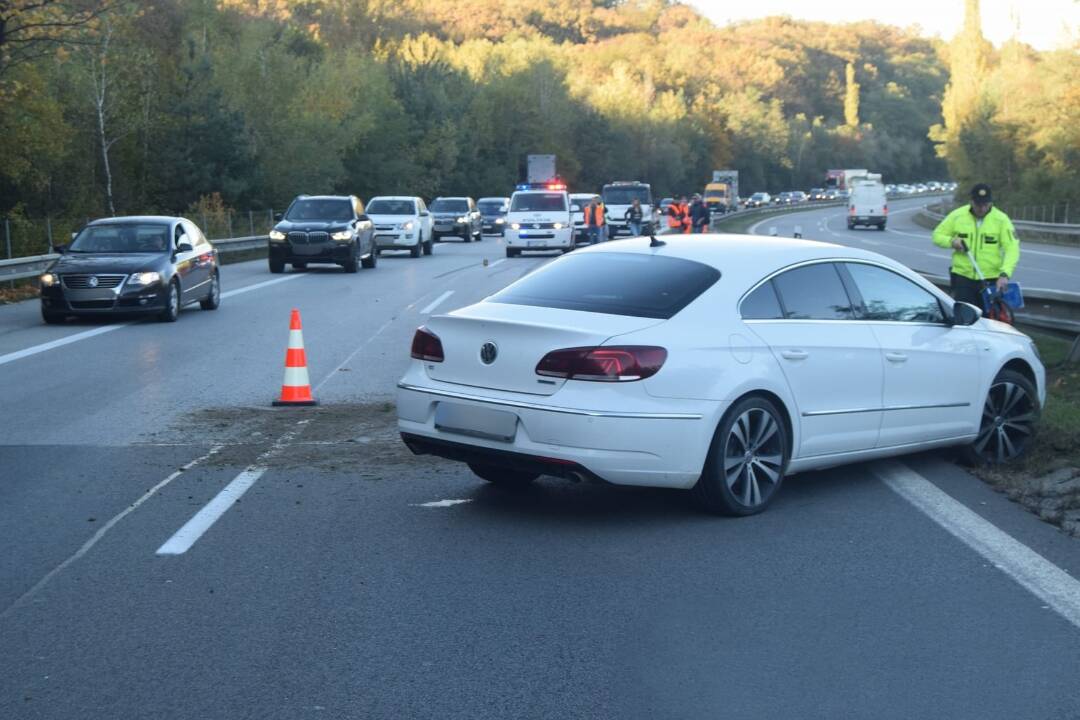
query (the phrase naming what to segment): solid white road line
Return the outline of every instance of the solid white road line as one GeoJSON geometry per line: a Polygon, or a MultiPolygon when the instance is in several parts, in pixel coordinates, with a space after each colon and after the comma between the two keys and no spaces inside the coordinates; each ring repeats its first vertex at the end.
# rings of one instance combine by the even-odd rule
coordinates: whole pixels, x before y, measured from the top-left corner
{"type": "Polygon", "coordinates": [[[185,553],[238,499],[264,474],[267,468],[259,467],[246,469],[237,476],[206,505],[171,537],[155,552],[159,555],[177,555],[185,553]]]}
{"type": "MultiPolygon", "coordinates": [[[[76,333],[69,336],[2,355],[0,355],[0,366],[5,364],[70,344],[115,331],[133,324],[133,322],[116,323],[76,333]]],[[[279,283],[303,277],[303,274],[293,274],[257,283],[226,292],[221,293],[222,299],[231,297],[279,283]]]]}
{"type": "Polygon", "coordinates": [[[217,522],[268,469],[262,463],[281,450],[284,446],[298,435],[302,429],[310,420],[306,419],[298,422],[296,427],[285,434],[273,444],[271,448],[257,458],[255,463],[240,473],[205,506],[155,551],[157,555],[179,555],[186,552],[217,522]]]}
{"type": "Polygon", "coordinates": [[[121,520],[136,509],[183,473],[209,458],[221,450],[223,446],[219,445],[214,447],[207,453],[187,463],[151,488],[127,508],[115,516],[106,523],[85,543],[76,552],[47,574],[37,583],[0,614],[0,619],[4,618],[16,608],[30,599],[49,583],[51,579],[84,555],[96,544],[121,520]]]}
{"type": "Polygon", "coordinates": [[[446,291],[427,306],[419,312],[422,314],[429,314],[437,307],[447,299],[454,294],[453,290],[446,291]]]}
{"type": "Polygon", "coordinates": [[[1051,562],[954,499],[935,485],[898,461],[883,461],[873,466],[873,472],[890,488],[946,530],[985,558],[1057,612],[1074,626],[1080,629],[1080,582],[1051,562]]]}
{"type": "Polygon", "coordinates": [[[445,499],[443,500],[417,504],[412,504],[413,507],[436,507],[440,508],[445,507],[450,507],[456,505],[472,502],[472,499],[445,499]]]}
{"type": "Polygon", "coordinates": [[[70,344],[118,330],[133,323],[125,322],[96,328],[77,333],[52,341],[9,353],[0,356],[0,365],[2,365],[70,344]]]}
{"type": "Polygon", "coordinates": [[[503,258],[490,263],[489,262],[488,268],[493,267],[500,264],[504,262],[506,262],[507,258],[503,258]]]}

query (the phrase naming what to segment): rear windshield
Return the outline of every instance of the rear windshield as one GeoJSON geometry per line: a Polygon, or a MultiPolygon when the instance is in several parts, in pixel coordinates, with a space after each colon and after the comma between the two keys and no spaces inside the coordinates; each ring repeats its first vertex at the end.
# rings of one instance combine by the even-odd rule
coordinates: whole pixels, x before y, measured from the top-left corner
{"type": "Polygon", "coordinates": [[[651,192],[649,186],[613,187],[609,186],[603,189],[602,196],[606,205],[628,205],[632,204],[632,200],[636,198],[643,204],[651,204],[651,192]]]}
{"type": "Polygon", "coordinates": [[[512,197],[510,212],[542,212],[563,211],[567,210],[566,197],[563,193],[548,193],[537,192],[533,193],[517,193],[512,197]]]}
{"type": "Polygon", "coordinates": [[[438,199],[432,203],[430,209],[435,212],[454,212],[461,213],[468,212],[468,201],[461,199],[438,199]]]}
{"type": "Polygon", "coordinates": [[[605,252],[568,255],[543,269],[527,276],[487,300],[494,302],[648,318],[669,319],[683,309],[720,278],[720,272],[711,266],[684,259],[642,254],[605,252]]]}
{"type": "Polygon", "coordinates": [[[351,201],[347,199],[305,199],[295,201],[285,215],[285,219],[291,221],[321,220],[326,221],[349,221],[353,219],[353,213],[351,201]]]}
{"type": "Polygon", "coordinates": [[[367,214],[372,215],[415,215],[415,203],[411,200],[387,200],[375,200],[368,203],[366,210],[367,214]]]}

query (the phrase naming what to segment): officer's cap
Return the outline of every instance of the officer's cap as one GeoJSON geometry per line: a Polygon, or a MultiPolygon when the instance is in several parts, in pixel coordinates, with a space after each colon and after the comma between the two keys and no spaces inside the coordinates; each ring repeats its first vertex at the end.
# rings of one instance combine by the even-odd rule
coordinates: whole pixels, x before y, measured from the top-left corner
{"type": "Polygon", "coordinates": [[[990,185],[983,183],[979,183],[974,186],[971,191],[971,197],[972,201],[978,204],[988,203],[992,202],[992,195],[990,185]]]}

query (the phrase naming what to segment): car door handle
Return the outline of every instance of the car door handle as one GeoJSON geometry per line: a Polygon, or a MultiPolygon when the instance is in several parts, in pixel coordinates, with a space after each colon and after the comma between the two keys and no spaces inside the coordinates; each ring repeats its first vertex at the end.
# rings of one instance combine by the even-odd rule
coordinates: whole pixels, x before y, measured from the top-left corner
{"type": "Polygon", "coordinates": [[[781,351],[781,356],[790,360],[802,360],[808,358],[809,354],[807,351],[801,350],[791,349],[781,351]]]}
{"type": "Polygon", "coordinates": [[[885,356],[890,362],[897,363],[901,363],[906,362],[908,358],[907,354],[899,352],[886,352],[885,356]]]}

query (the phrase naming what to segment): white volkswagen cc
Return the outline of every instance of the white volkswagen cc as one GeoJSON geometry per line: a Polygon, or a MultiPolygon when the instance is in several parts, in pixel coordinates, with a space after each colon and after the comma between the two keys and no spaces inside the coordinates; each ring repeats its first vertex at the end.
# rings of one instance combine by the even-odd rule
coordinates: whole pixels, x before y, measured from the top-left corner
{"type": "Polygon", "coordinates": [[[944,446],[959,446],[977,462],[1005,462],[1023,453],[1045,398],[1045,372],[1031,339],[1010,326],[980,317],[978,309],[954,300],[902,265],[873,252],[803,240],[725,235],[622,239],[564,256],[480,302],[431,319],[414,334],[411,364],[398,386],[399,430],[411,451],[466,462],[477,476],[500,485],[525,485],[542,474],[622,484],[692,489],[705,508],[727,514],[750,515],[766,508],[787,474],[944,446]]]}

